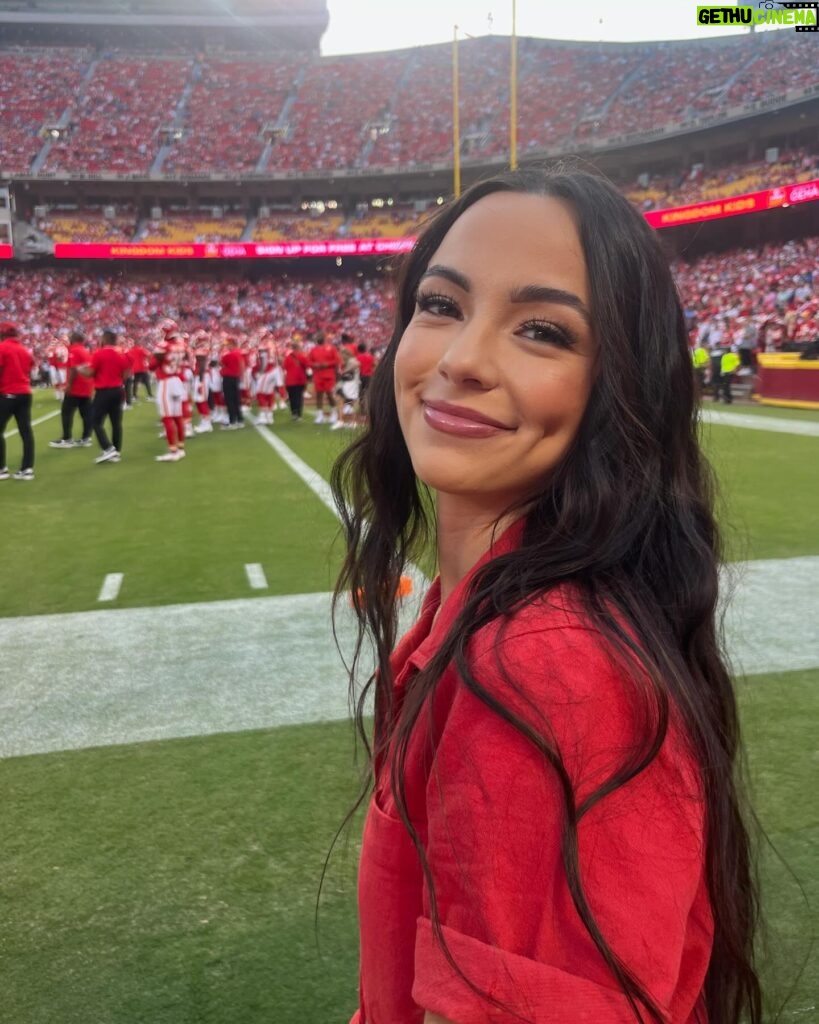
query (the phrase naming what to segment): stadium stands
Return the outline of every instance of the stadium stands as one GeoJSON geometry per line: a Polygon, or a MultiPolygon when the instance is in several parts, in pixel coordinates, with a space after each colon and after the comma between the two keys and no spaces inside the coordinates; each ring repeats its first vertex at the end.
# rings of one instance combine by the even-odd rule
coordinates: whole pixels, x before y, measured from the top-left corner
{"type": "MultiPolygon", "coordinates": [[[[17,173],[30,169],[42,147],[41,130],[59,123],[63,130],[44,155],[45,172],[172,175],[324,172],[364,168],[406,168],[450,160],[452,143],[451,46],[441,45],[386,53],[336,57],[230,54],[217,57],[178,53],[143,55],[61,48],[0,50],[0,170],[17,173]]],[[[576,147],[596,138],[643,132],[696,117],[718,118],[730,108],[819,82],[819,66],[805,48],[814,44],[810,36],[785,31],[694,42],[642,44],[581,44],[522,38],[519,43],[518,135],[521,153],[576,147]]],[[[460,113],[463,159],[479,161],[503,155],[508,140],[509,40],[486,36],[460,45],[460,113]]]]}
{"type": "Polygon", "coordinates": [[[56,47],[44,49],[17,49],[0,51],[0,170],[7,172],[22,172],[27,170],[43,145],[43,140],[38,134],[44,126],[57,124],[80,86],[89,64],[89,53],[82,49],[56,47]]]}
{"type": "Polygon", "coordinates": [[[63,243],[130,242],[133,238],[136,226],[136,213],[133,209],[129,211],[121,208],[115,217],[105,217],[101,209],[68,210],[56,208],[47,217],[38,221],[37,227],[51,238],[54,242],[63,243]]]}
{"type": "Polygon", "coordinates": [[[247,219],[244,214],[229,214],[219,218],[200,213],[177,212],[171,211],[160,220],[148,220],[135,240],[139,242],[161,242],[165,243],[186,242],[214,242],[238,240],[242,235],[247,219]]]}
{"type": "Polygon", "coordinates": [[[71,116],[71,135],[54,143],[45,163],[45,169],[84,173],[113,172],[123,174],[148,173],[158,149],[158,131],[172,119],[193,60],[170,57],[128,57],[116,55],[103,57],[96,65],[90,79],[76,100],[71,116]]]}
{"type": "Polygon", "coordinates": [[[184,135],[162,164],[165,173],[250,172],[256,170],[266,142],[261,134],[266,125],[274,125],[294,84],[299,62],[279,58],[275,63],[237,54],[232,60],[201,60],[193,69],[194,84],[184,114],[184,135]]]}

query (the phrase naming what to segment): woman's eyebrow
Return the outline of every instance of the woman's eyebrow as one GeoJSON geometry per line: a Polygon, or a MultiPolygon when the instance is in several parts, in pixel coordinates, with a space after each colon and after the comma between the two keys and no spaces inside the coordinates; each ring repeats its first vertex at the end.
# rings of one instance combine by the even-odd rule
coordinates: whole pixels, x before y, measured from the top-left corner
{"type": "Polygon", "coordinates": [[[540,302],[553,303],[565,305],[573,309],[581,315],[590,328],[592,325],[590,313],[580,298],[573,293],[554,287],[538,285],[529,285],[515,290],[510,294],[510,302],[515,303],[535,303],[540,302]]]}
{"type": "Polygon", "coordinates": [[[453,268],[443,265],[433,265],[427,269],[421,278],[421,282],[430,276],[437,276],[442,277],[448,280],[467,293],[471,290],[469,279],[461,273],[453,268]]]}

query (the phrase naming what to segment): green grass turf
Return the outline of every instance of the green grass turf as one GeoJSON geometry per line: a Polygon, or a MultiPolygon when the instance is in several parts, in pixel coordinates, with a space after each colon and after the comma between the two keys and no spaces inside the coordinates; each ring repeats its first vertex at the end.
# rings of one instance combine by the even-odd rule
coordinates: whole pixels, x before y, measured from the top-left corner
{"type": "MultiPolygon", "coordinates": [[[[126,574],[116,607],[127,607],[236,598],[265,594],[307,593],[330,590],[337,566],[338,550],[332,544],[339,531],[334,517],[251,428],[235,432],[218,432],[190,440],[188,458],[177,464],[157,464],[154,459],[166,446],[157,436],[155,408],[143,403],[125,415],[122,463],[94,465],[98,449],[53,450],[47,442],[60,434],[56,419],[36,427],[36,479],[29,484],[9,480],[0,484],[0,512],[3,518],[3,576],[19,584],[0,588],[0,615],[22,615],[94,608],[104,576],[115,571],[126,574]],[[246,563],[262,563],[270,591],[250,591],[243,567],[246,563]]],[[[54,408],[40,396],[38,415],[54,408]]],[[[20,440],[10,438],[10,460],[20,440]]]]}
{"type": "MultiPolygon", "coordinates": [[[[334,854],[321,903],[317,948],[313,914],[322,863],[335,831],[357,788],[349,724],[337,723],[1,760],[0,785],[4,794],[4,826],[0,840],[3,922],[0,932],[1,1021],[17,1024],[86,1024],[103,1020],[107,1024],[328,1024],[346,1021],[357,1000],[357,942],[354,881],[360,818],[334,854]]],[[[772,1006],[788,998],[783,1020],[806,1021],[819,983],[817,957],[805,964],[812,917],[799,886],[815,908],[819,895],[815,850],[819,829],[815,806],[804,799],[814,749],[812,724],[819,709],[819,671],[753,677],[740,690],[754,799],[763,825],[787,867],[766,847],[762,860],[770,948],[765,961],[765,984],[772,1006]]]]}
{"type": "Polygon", "coordinates": [[[819,553],[819,479],[817,472],[818,438],[707,424],[703,428],[704,447],[719,480],[720,498],[718,513],[725,539],[728,559],[736,560],[792,557],[819,553]]]}

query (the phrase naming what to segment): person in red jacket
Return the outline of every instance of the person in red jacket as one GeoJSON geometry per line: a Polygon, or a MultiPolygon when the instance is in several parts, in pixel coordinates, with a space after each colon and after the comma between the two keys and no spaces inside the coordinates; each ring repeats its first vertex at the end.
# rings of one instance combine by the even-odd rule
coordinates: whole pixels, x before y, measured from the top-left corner
{"type": "Polygon", "coordinates": [[[338,349],[332,344],[326,341],[324,331],[319,331],[316,336],[315,343],[309,354],[310,364],[313,371],[313,381],[316,394],[317,414],[315,420],[315,424],[321,424],[325,422],[323,411],[324,399],[326,395],[330,411],[328,422],[333,426],[337,421],[336,401],[334,395],[337,376],[337,371],[341,369],[342,361],[338,349]]]}
{"type": "Polygon", "coordinates": [[[122,443],[122,410],[124,395],[124,381],[131,371],[129,358],[117,347],[117,332],[110,328],[103,330],[100,347],[93,351],[89,368],[80,368],[79,372],[93,377],[95,392],[92,407],[92,422],[94,431],[101,449],[101,454],[95,459],[95,463],[120,462],[122,443]],[[111,420],[112,437],[110,441],[103,424],[106,418],[111,420]]]}
{"type": "Polygon", "coordinates": [[[20,339],[17,326],[9,322],[0,323],[0,480],[8,479],[11,475],[6,464],[6,457],[4,433],[9,420],[14,417],[23,447],[21,469],[13,475],[15,480],[34,480],[34,439],[31,424],[32,393],[31,382],[31,372],[35,359],[20,339]]]}
{"type": "Polygon", "coordinates": [[[131,362],[133,399],[136,400],[138,396],[138,385],[142,383],[149,399],[153,397],[151,389],[150,376],[148,370],[149,353],[143,345],[136,342],[129,349],[129,357],[131,362]]]}
{"type": "Polygon", "coordinates": [[[85,344],[85,336],[82,330],[76,329],[69,335],[68,356],[68,366],[65,396],[61,408],[62,438],[48,443],[51,448],[65,449],[76,447],[89,447],[91,443],[92,422],[91,409],[94,386],[92,379],[78,371],[80,367],[89,367],[91,355],[85,344]],[[82,435],[80,440],[75,443],[72,439],[72,430],[74,414],[78,409],[82,420],[82,435]]]}
{"type": "Polygon", "coordinates": [[[304,394],[307,383],[307,370],[310,364],[308,358],[302,350],[302,344],[300,338],[294,338],[284,357],[283,364],[286,388],[293,421],[300,421],[303,413],[304,394]]]}
{"type": "Polygon", "coordinates": [[[245,361],[242,353],[235,338],[229,338],[221,356],[221,368],[224,398],[228,413],[229,423],[222,429],[237,429],[245,427],[240,398],[240,385],[245,369],[245,361]]]}

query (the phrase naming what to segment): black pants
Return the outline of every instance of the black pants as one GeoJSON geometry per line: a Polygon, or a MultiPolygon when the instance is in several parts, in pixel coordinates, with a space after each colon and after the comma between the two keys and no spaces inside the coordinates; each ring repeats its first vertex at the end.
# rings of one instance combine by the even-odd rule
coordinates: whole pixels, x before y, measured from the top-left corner
{"type": "Polygon", "coordinates": [[[113,446],[118,451],[122,451],[122,415],[123,387],[97,389],[94,396],[92,408],[92,422],[94,431],[99,444],[103,451],[113,446]],[[112,439],[110,442],[104,426],[104,421],[106,417],[110,418],[112,433],[112,439]]]}
{"type": "Polygon", "coordinates": [[[711,366],[710,381],[712,389],[712,395],[715,400],[719,401],[721,386],[721,355],[711,357],[711,366]]]}
{"type": "Polygon", "coordinates": [[[223,393],[230,423],[243,422],[243,418],[240,401],[239,378],[232,376],[223,376],[223,393]]]}
{"type": "Polygon", "coordinates": [[[34,461],[34,440],[31,422],[32,394],[0,394],[0,468],[6,468],[6,447],[3,435],[10,419],[14,417],[23,446],[23,453],[21,470],[33,469],[34,461]]]}
{"type": "Polygon", "coordinates": [[[125,399],[126,404],[130,407],[133,403],[134,397],[134,377],[131,375],[125,379],[124,383],[125,399]]]}
{"type": "Polygon", "coordinates": [[[72,429],[75,410],[79,410],[82,421],[82,440],[89,439],[92,431],[91,398],[86,396],[77,396],[66,394],[63,400],[61,408],[62,432],[62,439],[69,442],[72,438],[72,429]]]}
{"type": "Polygon", "coordinates": [[[732,395],[731,388],[733,373],[722,373],[720,377],[719,390],[721,392],[726,404],[732,404],[732,395]]]}
{"type": "Polygon", "coordinates": [[[301,384],[297,385],[287,386],[288,397],[291,413],[293,417],[301,417],[303,412],[304,392],[307,385],[301,384]]]}
{"type": "Polygon", "coordinates": [[[131,379],[133,382],[133,397],[137,397],[137,385],[140,383],[144,385],[148,397],[153,398],[150,383],[150,375],[146,372],[139,372],[134,374],[131,379]]]}

